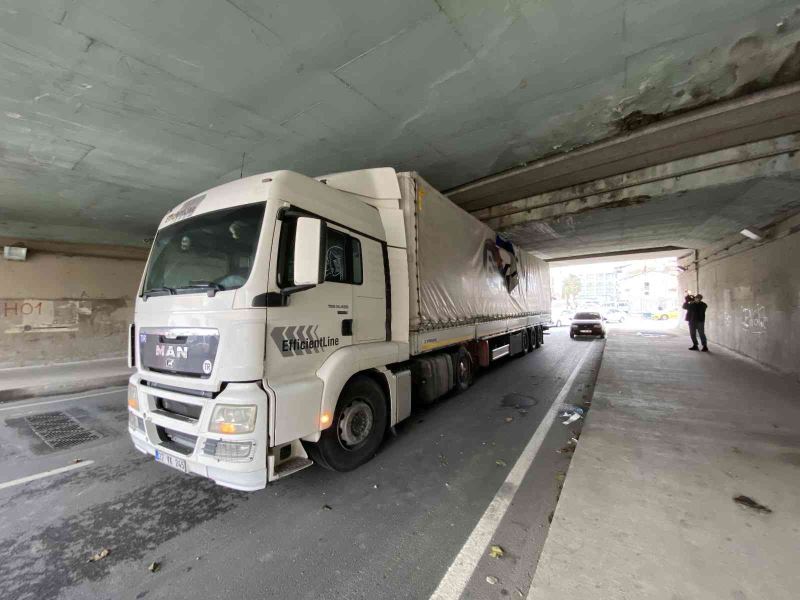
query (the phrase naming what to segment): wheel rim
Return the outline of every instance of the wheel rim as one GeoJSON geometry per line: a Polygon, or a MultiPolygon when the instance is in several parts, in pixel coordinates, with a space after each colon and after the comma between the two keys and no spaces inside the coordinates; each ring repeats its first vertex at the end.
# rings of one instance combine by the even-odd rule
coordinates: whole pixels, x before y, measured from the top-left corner
{"type": "Polygon", "coordinates": [[[374,417],[372,409],[368,403],[360,399],[356,399],[349,404],[342,410],[337,427],[338,439],[343,448],[347,450],[354,450],[363,445],[369,437],[373,429],[374,421],[374,417]]]}
{"type": "Polygon", "coordinates": [[[465,384],[469,381],[469,365],[468,360],[466,356],[462,356],[459,361],[457,366],[458,372],[458,378],[460,383],[465,384]]]}

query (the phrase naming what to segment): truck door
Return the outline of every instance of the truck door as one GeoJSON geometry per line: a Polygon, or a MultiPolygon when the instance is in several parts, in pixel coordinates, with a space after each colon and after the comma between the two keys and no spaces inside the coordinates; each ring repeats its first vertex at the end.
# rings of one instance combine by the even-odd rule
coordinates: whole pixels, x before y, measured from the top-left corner
{"type": "MultiPolygon", "coordinates": [[[[322,386],[315,373],[326,359],[336,350],[352,344],[354,339],[353,302],[353,280],[357,270],[362,272],[361,264],[354,259],[360,249],[344,229],[326,222],[324,257],[325,261],[325,280],[315,287],[292,294],[281,303],[275,303],[267,308],[267,347],[265,371],[268,385],[276,394],[272,415],[273,446],[317,432],[322,386]]],[[[275,271],[274,281],[278,288],[292,287],[294,235],[296,218],[284,216],[280,228],[277,259],[271,266],[275,271]]]]}
{"type": "Polygon", "coordinates": [[[381,341],[387,340],[386,280],[382,246],[379,242],[373,239],[354,234],[352,243],[354,247],[353,261],[354,265],[353,295],[354,317],[354,343],[381,341]],[[357,277],[360,269],[362,277],[357,277]]]}

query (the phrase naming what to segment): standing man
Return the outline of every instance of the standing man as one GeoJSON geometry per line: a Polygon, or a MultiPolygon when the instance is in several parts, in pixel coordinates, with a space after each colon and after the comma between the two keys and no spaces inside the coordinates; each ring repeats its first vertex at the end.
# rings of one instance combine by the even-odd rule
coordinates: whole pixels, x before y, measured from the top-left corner
{"type": "MultiPolygon", "coordinates": [[[[692,335],[692,327],[691,329],[692,316],[694,312],[694,296],[690,294],[686,294],[682,308],[686,311],[685,316],[685,320],[689,326],[690,331],[690,335],[692,335]]],[[[690,348],[690,350],[697,349],[696,339],[695,341],[693,337],[693,348],[690,348]]]]}
{"type": "Polygon", "coordinates": [[[697,336],[699,334],[703,352],[709,352],[707,344],[707,340],[704,329],[707,304],[703,302],[703,295],[697,294],[689,304],[689,308],[687,308],[687,320],[689,323],[690,335],[693,345],[688,349],[698,351],[697,336]]]}

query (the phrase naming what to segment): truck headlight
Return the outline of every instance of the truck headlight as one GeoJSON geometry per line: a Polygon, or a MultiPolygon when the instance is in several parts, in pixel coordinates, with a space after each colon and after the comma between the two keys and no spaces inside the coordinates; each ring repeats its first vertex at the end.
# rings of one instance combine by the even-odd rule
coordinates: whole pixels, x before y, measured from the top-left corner
{"type": "Polygon", "coordinates": [[[128,390],[128,407],[136,411],[139,411],[138,394],[137,386],[133,383],[129,383],[128,390]]]}
{"type": "Polygon", "coordinates": [[[255,428],[256,414],[257,407],[253,405],[228,405],[220,404],[215,407],[212,415],[209,430],[211,432],[227,434],[240,434],[252,432],[255,428]]]}

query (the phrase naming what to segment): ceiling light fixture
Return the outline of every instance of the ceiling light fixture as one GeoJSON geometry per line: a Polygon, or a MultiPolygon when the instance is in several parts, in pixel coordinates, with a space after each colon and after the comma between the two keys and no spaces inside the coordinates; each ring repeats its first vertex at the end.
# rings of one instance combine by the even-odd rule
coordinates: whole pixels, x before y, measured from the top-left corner
{"type": "Polygon", "coordinates": [[[3,258],[7,260],[25,261],[27,256],[27,248],[23,246],[4,246],[3,258]]]}
{"type": "Polygon", "coordinates": [[[759,241],[765,238],[766,234],[758,228],[753,227],[749,227],[740,231],[740,234],[750,239],[755,241],[759,241]]]}

